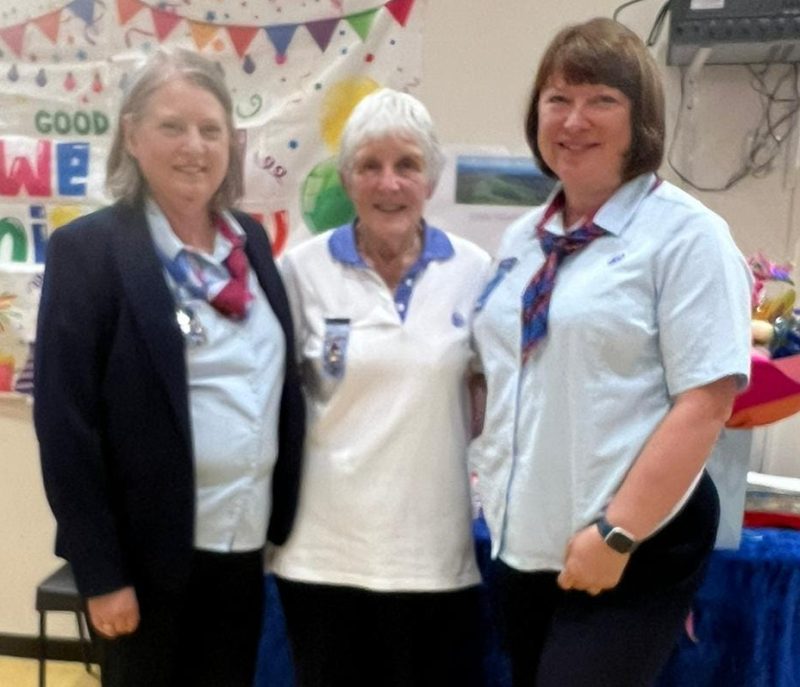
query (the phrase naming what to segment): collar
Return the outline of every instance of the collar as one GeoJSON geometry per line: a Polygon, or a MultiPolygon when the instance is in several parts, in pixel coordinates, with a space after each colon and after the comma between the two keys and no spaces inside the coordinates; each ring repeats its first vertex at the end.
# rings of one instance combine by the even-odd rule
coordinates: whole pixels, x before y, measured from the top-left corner
{"type": "MultiPolygon", "coordinates": [[[[328,242],[329,251],[333,259],[346,265],[362,268],[368,267],[358,251],[355,238],[355,227],[356,221],[349,224],[344,225],[331,232],[328,242]]],[[[423,219],[423,248],[414,266],[427,264],[432,261],[445,261],[454,256],[455,251],[449,238],[441,229],[428,225],[423,219]]]]}
{"type": "MultiPolygon", "coordinates": [[[[170,260],[174,260],[181,251],[188,251],[208,257],[208,255],[185,245],[174,232],[160,206],[149,196],[145,202],[145,215],[153,242],[160,253],[170,260]]],[[[217,231],[211,257],[220,262],[224,261],[230,253],[233,245],[217,231]]],[[[220,214],[221,218],[234,233],[246,241],[246,233],[230,211],[224,210],[220,214]]]]}
{"type": "MultiPolygon", "coordinates": [[[[621,185],[614,193],[594,214],[593,223],[607,232],[614,235],[620,235],[638,209],[642,201],[661,184],[661,179],[653,173],[645,173],[621,185]]],[[[566,229],[563,224],[563,213],[559,211],[563,202],[563,186],[559,183],[553,190],[544,205],[542,220],[538,223],[549,232],[558,235],[565,235],[566,229]]]]}

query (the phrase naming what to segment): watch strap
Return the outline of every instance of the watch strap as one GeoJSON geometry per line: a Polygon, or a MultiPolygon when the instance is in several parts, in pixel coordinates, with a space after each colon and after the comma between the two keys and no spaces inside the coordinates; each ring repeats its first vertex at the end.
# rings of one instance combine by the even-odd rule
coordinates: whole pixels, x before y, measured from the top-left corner
{"type": "Polygon", "coordinates": [[[603,513],[595,522],[596,525],[605,543],[615,551],[622,554],[629,554],[635,549],[638,543],[633,535],[626,530],[620,527],[611,525],[603,513]]]}

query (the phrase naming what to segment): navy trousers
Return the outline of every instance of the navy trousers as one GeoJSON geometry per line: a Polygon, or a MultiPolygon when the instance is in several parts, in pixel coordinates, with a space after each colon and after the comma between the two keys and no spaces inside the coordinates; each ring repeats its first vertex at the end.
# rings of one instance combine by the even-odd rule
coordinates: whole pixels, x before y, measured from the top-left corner
{"type": "Polygon", "coordinates": [[[292,650],[298,687],[481,687],[484,683],[482,667],[483,651],[480,616],[480,589],[475,587],[459,591],[390,593],[340,586],[299,583],[279,578],[277,582],[292,650]]]}
{"type": "Polygon", "coordinates": [[[99,644],[103,687],[252,687],[264,610],[264,577],[261,551],[225,554],[196,551],[189,584],[180,592],[169,592],[137,587],[141,619],[139,627],[134,633],[110,641],[95,636],[99,644]]]}
{"type": "Polygon", "coordinates": [[[719,503],[715,487],[709,476],[704,474],[691,498],[667,526],[634,550],[618,587],[594,597],[579,591],[559,589],[556,581],[557,573],[551,571],[529,572],[518,571],[497,560],[492,563],[490,581],[500,632],[510,659],[514,687],[645,687],[652,684],[667,661],[683,627],[713,548],[719,516],[719,503]]]}

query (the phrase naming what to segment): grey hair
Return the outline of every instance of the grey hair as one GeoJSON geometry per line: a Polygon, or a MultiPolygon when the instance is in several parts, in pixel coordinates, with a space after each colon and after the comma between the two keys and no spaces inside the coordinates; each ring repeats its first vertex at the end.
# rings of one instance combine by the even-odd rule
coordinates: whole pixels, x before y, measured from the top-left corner
{"type": "Polygon", "coordinates": [[[135,123],[143,116],[149,99],[157,89],[172,80],[183,80],[207,91],[215,97],[223,107],[229,138],[229,164],[224,179],[210,202],[211,209],[218,211],[233,206],[243,194],[244,188],[241,154],[233,121],[233,105],[220,65],[195,52],[181,48],[160,48],[145,63],[135,75],[133,81],[123,97],[106,166],[106,188],[112,197],[131,205],[141,202],[147,183],[136,161],[126,150],[124,124],[126,120],[135,123]]]}
{"type": "Polygon", "coordinates": [[[445,160],[440,144],[434,131],[433,123],[428,111],[420,101],[409,94],[386,88],[370,93],[360,101],[352,112],[343,130],[338,158],[338,171],[345,181],[352,171],[355,156],[360,148],[369,141],[382,138],[399,136],[411,138],[419,145],[423,153],[428,181],[433,189],[439,181],[445,160]]]}

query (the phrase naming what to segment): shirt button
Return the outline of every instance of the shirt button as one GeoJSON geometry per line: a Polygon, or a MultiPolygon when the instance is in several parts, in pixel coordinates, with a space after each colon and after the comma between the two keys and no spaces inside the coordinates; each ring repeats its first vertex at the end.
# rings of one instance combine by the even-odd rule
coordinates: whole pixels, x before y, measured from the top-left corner
{"type": "Polygon", "coordinates": [[[410,287],[413,283],[413,281],[411,278],[407,278],[405,281],[405,285],[410,287]]]}
{"type": "Polygon", "coordinates": [[[397,310],[401,312],[403,312],[405,309],[405,304],[401,302],[399,303],[397,303],[397,310]]]}

